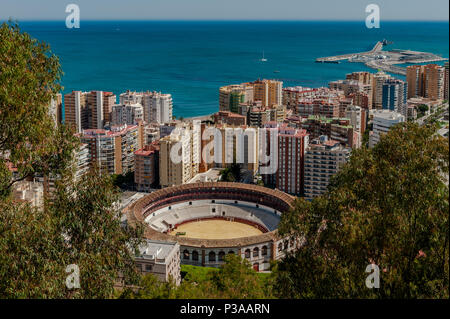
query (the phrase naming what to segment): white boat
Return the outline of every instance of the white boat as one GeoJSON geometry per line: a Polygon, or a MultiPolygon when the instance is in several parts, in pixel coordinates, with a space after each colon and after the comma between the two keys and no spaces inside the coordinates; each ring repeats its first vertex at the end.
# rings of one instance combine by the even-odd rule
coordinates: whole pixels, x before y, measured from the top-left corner
{"type": "Polygon", "coordinates": [[[259,60],[262,62],[266,62],[267,60],[264,56],[264,52],[263,50],[263,55],[261,59],[259,60]]]}

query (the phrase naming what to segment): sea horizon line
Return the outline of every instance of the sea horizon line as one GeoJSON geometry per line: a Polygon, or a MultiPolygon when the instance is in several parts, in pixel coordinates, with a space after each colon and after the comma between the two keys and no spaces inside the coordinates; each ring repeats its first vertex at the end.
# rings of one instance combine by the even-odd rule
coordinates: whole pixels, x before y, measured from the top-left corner
{"type": "MultiPolygon", "coordinates": [[[[318,23],[324,23],[328,22],[337,23],[341,22],[344,23],[348,22],[357,23],[365,23],[365,20],[355,19],[289,19],[285,20],[271,19],[108,19],[101,19],[83,18],[82,21],[87,22],[269,22],[284,23],[295,22],[318,23]]],[[[383,23],[449,23],[449,20],[421,20],[399,19],[385,19],[380,22],[383,23]]],[[[14,21],[23,22],[64,22],[66,19],[20,19],[12,17],[8,18],[0,18],[0,22],[14,21]]]]}

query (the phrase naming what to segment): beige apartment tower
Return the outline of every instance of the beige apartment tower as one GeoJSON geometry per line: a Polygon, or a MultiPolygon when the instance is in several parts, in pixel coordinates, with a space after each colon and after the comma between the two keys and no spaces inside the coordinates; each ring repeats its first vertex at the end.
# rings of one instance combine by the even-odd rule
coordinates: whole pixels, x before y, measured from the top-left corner
{"type": "Polygon", "coordinates": [[[430,64],[426,65],[415,65],[407,67],[407,73],[406,77],[408,85],[408,98],[421,97],[425,97],[434,100],[440,100],[445,98],[445,68],[435,64],[430,64]]]}
{"type": "Polygon", "coordinates": [[[88,129],[88,118],[87,97],[88,93],[79,91],[72,91],[72,92],[64,96],[65,114],[65,122],[67,126],[73,129],[75,133],[81,133],[83,129],[88,129]]]}

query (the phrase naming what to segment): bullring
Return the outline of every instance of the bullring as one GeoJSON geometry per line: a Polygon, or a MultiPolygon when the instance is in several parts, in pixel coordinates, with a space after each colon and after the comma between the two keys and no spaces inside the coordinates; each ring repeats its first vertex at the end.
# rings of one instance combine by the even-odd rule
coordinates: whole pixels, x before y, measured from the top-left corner
{"type": "Polygon", "coordinates": [[[204,183],[194,183],[165,188],[154,192],[140,199],[127,209],[128,219],[143,222],[145,226],[145,237],[149,239],[179,243],[181,263],[200,266],[217,267],[221,265],[226,254],[237,254],[249,261],[255,270],[260,271],[268,270],[270,266],[270,261],[279,259],[284,256],[286,252],[297,248],[299,244],[298,240],[293,238],[280,238],[277,232],[278,223],[282,214],[292,208],[294,197],[280,191],[266,188],[261,186],[237,183],[223,182],[208,182],[204,183]]]}

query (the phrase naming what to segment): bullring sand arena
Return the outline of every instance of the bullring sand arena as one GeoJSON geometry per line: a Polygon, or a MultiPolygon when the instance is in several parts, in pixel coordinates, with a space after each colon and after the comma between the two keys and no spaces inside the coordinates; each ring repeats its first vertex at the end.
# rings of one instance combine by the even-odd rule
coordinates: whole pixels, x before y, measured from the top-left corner
{"type": "Polygon", "coordinates": [[[182,237],[186,237],[204,239],[228,239],[245,237],[259,235],[263,233],[262,231],[252,226],[243,223],[225,220],[218,220],[202,220],[194,222],[190,222],[180,225],[169,234],[172,235],[177,235],[177,233],[186,233],[178,236],[182,237]]]}

